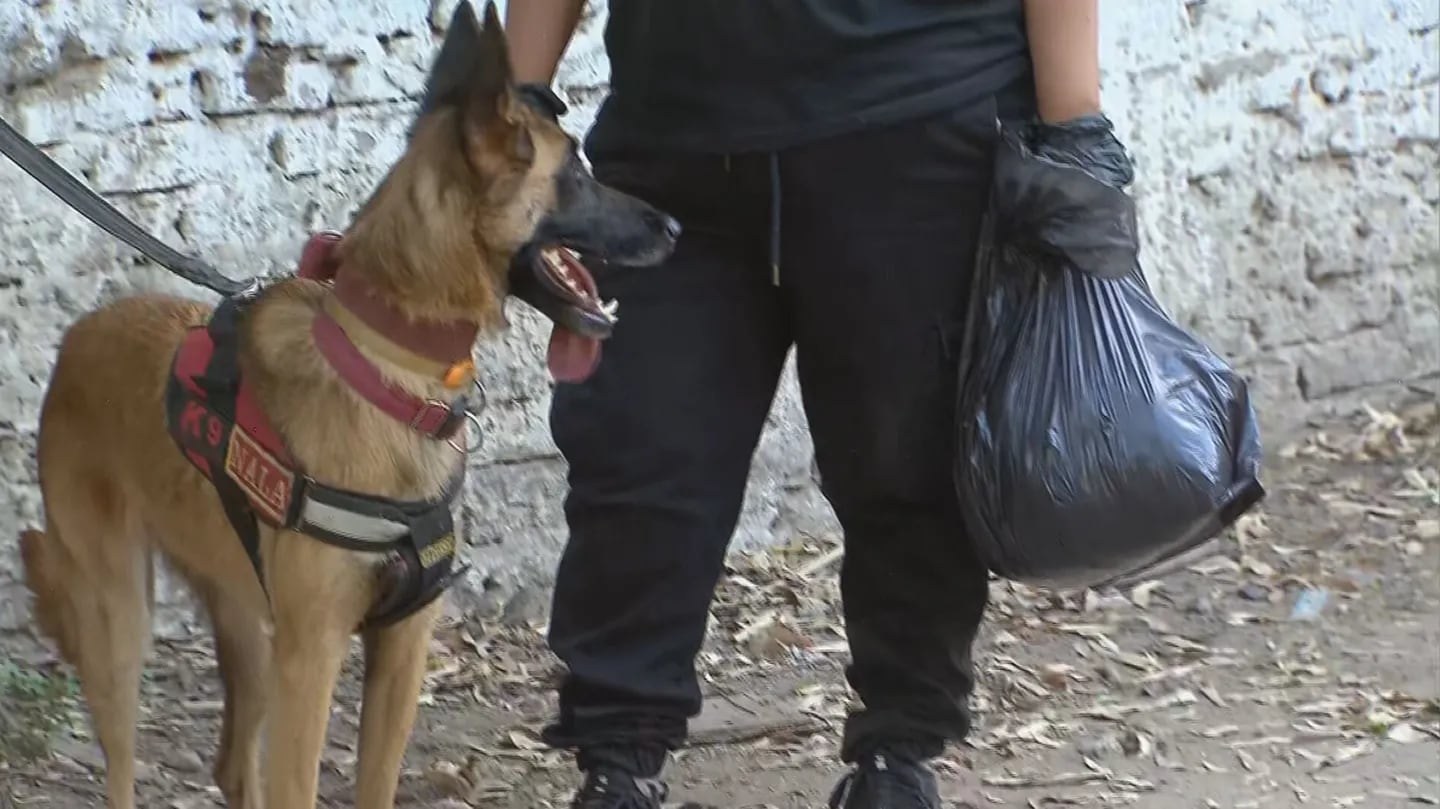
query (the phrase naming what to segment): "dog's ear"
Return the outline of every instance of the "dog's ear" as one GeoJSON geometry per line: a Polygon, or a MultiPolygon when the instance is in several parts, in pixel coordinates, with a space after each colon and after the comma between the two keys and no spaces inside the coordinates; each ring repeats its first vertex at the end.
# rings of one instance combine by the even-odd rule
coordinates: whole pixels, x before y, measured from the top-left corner
{"type": "Polygon", "coordinates": [[[439,50],[432,64],[426,84],[425,92],[416,114],[416,121],[445,106],[459,106],[465,97],[471,82],[478,72],[481,30],[469,0],[462,0],[455,10],[439,50]]]}
{"type": "Polygon", "coordinates": [[[473,159],[485,163],[497,156],[511,163],[528,163],[533,157],[533,142],[517,118],[518,100],[514,97],[508,45],[494,0],[487,0],[483,26],[470,0],[462,0],[456,8],[442,44],[433,63],[415,121],[445,106],[456,110],[462,136],[473,159]]]}
{"type": "Polygon", "coordinates": [[[528,164],[534,157],[534,147],[530,134],[521,117],[521,104],[514,92],[511,66],[505,33],[494,0],[487,0],[483,25],[476,25],[475,64],[466,95],[461,102],[462,125],[468,143],[473,150],[481,150],[488,156],[498,156],[514,164],[528,164]]]}
{"type": "Polygon", "coordinates": [[[493,114],[503,116],[512,80],[512,73],[506,36],[493,0],[487,0],[483,26],[474,21],[473,8],[468,12],[475,31],[476,44],[475,49],[476,66],[469,85],[469,96],[466,100],[467,114],[482,117],[493,114]]]}

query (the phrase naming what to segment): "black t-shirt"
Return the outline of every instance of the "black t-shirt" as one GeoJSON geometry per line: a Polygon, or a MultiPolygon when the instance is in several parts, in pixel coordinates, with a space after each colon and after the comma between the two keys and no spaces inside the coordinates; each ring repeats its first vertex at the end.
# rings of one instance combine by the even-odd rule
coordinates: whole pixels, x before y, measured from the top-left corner
{"type": "Polygon", "coordinates": [[[1030,62],[1021,0],[610,0],[605,40],[611,66],[611,88],[586,143],[589,153],[630,148],[717,152],[769,150],[939,111],[1004,92],[1030,98],[1030,62]]]}

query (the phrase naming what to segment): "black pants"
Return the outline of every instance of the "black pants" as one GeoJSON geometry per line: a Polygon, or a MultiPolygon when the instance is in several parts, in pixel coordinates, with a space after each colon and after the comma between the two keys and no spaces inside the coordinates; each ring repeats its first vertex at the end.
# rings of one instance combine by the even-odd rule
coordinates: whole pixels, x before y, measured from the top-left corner
{"type": "Polygon", "coordinates": [[[956,508],[950,468],[955,375],[947,346],[965,302],[995,137],[994,104],[767,154],[723,157],[645,154],[594,158],[596,177],[675,214],[685,228],[673,257],[663,268],[595,268],[602,294],[620,300],[619,323],[593,379],[555,390],[551,419],[554,438],[570,465],[566,513],[571,535],[558,571],[550,641],[570,670],[560,692],[560,719],[546,732],[551,744],[582,748],[631,742],[678,747],[702,701],[693,664],[706,629],[707,612],[737,518],[751,460],[792,343],[823,490],[844,528],[843,604],[853,659],[848,675],[866,708],[849,719],[843,752],[848,761],[879,740],[912,739],[935,749],[968,733],[972,645],[987,599],[987,574],[969,549],[956,508]]]}

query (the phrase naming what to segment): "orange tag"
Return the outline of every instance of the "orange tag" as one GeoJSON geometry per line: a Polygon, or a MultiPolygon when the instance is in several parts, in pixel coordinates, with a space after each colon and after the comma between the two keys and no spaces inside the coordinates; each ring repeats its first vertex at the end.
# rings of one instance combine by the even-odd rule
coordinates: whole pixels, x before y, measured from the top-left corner
{"type": "Polygon", "coordinates": [[[468,359],[453,365],[446,371],[442,381],[447,388],[454,389],[461,387],[472,377],[475,371],[474,360],[468,359]]]}

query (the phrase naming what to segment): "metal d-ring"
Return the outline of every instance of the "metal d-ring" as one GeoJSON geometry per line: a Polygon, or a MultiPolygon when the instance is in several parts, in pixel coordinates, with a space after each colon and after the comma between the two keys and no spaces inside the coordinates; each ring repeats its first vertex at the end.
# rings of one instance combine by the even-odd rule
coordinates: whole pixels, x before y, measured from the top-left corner
{"type": "Polygon", "coordinates": [[[472,412],[483,412],[488,406],[488,392],[480,378],[477,375],[473,380],[473,384],[479,396],[479,400],[475,408],[472,408],[472,412]]]}
{"type": "Polygon", "coordinates": [[[463,413],[467,423],[465,431],[466,435],[466,442],[463,446],[452,437],[445,440],[456,451],[462,454],[470,455],[479,451],[485,444],[483,426],[478,416],[473,412],[467,410],[463,413]]]}
{"type": "Polygon", "coordinates": [[[453,437],[447,440],[451,447],[460,453],[469,455],[478,452],[485,445],[485,436],[483,426],[477,414],[484,411],[488,406],[488,392],[480,379],[477,377],[473,379],[473,384],[478,394],[478,401],[474,407],[465,408],[464,415],[467,422],[466,430],[467,440],[464,446],[460,445],[453,437]],[[473,432],[474,440],[469,439],[473,432]]]}

